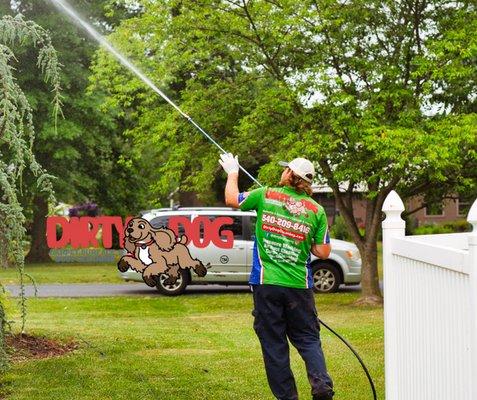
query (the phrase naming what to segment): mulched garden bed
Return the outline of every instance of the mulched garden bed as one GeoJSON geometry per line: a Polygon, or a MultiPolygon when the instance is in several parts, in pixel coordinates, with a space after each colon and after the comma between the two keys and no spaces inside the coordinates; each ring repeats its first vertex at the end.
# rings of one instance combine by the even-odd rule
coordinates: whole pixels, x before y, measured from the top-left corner
{"type": "Polygon", "coordinates": [[[6,342],[11,362],[19,362],[32,359],[40,359],[49,358],[66,354],[73,351],[79,347],[78,343],[72,341],[68,342],[60,342],[52,339],[24,334],[6,335],[6,342]]]}

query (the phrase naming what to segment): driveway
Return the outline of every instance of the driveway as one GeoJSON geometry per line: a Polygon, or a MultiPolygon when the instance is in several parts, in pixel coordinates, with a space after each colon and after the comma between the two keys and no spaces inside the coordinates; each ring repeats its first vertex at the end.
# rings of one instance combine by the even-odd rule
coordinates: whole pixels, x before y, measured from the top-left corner
{"type": "MultiPolygon", "coordinates": [[[[155,288],[151,288],[142,283],[131,283],[122,284],[45,284],[37,286],[38,290],[37,297],[45,298],[48,297],[100,297],[123,296],[156,296],[160,295],[155,288]]],[[[188,286],[184,295],[191,294],[226,293],[245,293],[250,291],[249,286],[238,286],[232,285],[230,286],[212,285],[192,285],[188,286]]],[[[20,285],[5,285],[6,290],[14,297],[18,297],[20,292],[20,285]]],[[[34,287],[31,285],[26,285],[26,297],[35,297],[34,287]]],[[[345,292],[356,291],[360,290],[360,285],[355,286],[342,287],[341,291],[345,292]]]]}

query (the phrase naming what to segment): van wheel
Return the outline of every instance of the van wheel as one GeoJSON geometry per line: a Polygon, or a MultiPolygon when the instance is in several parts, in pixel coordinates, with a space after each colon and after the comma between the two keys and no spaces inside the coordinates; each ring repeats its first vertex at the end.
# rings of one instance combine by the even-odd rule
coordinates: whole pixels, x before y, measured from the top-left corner
{"type": "Polygon", "coordinates": [[[341,278],[337,267],[332,264],[327,262],[322,262],[324,263],[315,264],[312,269],[313,277],[313,290],[318,293],[333,293],[337,291],[341,282],[341,278]]]}
{"type": "Polygon", "coordinates": [[[167,280],[169,276],[165,274],[161,274],[158,279],[156,287],[159,292],[164,295],[169,296],[176,296],[182,294],[185,290],[187,286],[190,282],[190,277],[188,271],[181,269],[179,272],[179,276],[177,280],[174,284],[167,284],[166,280],[167,280]]]}

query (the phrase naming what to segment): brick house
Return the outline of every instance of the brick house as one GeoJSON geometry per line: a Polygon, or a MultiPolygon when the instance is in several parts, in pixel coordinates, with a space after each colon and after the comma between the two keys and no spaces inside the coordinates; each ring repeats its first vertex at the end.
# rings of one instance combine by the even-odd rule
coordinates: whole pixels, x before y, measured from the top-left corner
{"type": "MultiPolygon", "coordinates": [[[[426,224],[440,224],[445,222],[454,221],[461,219],[465,219],[471,204],[471,200],[462,199],[446,199],[440,204],[434,204],[428,208],[424,207],[412,214],[411,218],[417,221],[417,227],[426,224]]],[[[332,225],[335,217],[338,213],[338,211],[332,190],[327,186],[313,185],[314,194],[313,198],[325,208],[328,218],[329,225],[332,225]]],[[[353,209],[358,225],[365,223],[365,209],[366,205],[363,199],[363,194],[364,190],[358,187],[353,196],[353,209]]],[[[408,201],[406,205],[406,210],[412,210],[418,208],[422,203],[421,198],[417,197],[408,201]]]]}

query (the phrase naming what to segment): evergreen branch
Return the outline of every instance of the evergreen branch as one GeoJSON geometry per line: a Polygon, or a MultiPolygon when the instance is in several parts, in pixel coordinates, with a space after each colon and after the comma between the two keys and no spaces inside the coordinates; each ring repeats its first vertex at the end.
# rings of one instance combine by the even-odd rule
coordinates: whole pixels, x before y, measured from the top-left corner
{"type": "MultiPolygon", "coordinates": [[[[61,65],[58,60],[58,56],[47,31],[32,21],[26,21],[21,14],[14,17],[5,16],[0,19],[0,144],[7,149],[0,160],[0,223],[2,227],[0,234],[0,262],[8,264],[10,259],[18,270],[20,285],[21,331],[25,332],[27,313],[27,300],[25,294],[25,276],[32,281],[37,295],[37,286],[33,279],[24,269],[23,239],[25,235],[25,216],[17,195],[21,192],[23,171],[28,166],[35,178],[39,189],[49,194],[49,200],[54,202],[54,194],[52,182],[53,176],[49,175],[36,160],[33,150],[35,135],[33,121],[33,111],[26,96],[17,83],[14,75],[16,70],[13,65],[17,60],[13,51],[22,46],[32,46],[38,49],[37,66],[46,84],[51,85],[53,96],[53,117],[57,128],[57,116],[61,114],[62,103],[60,75],[61,65]]],[[[5,327],[9,324],[6,318],[2,298],[0,298],[0,371],[8,367],[4,341],[5,327]]]]}

